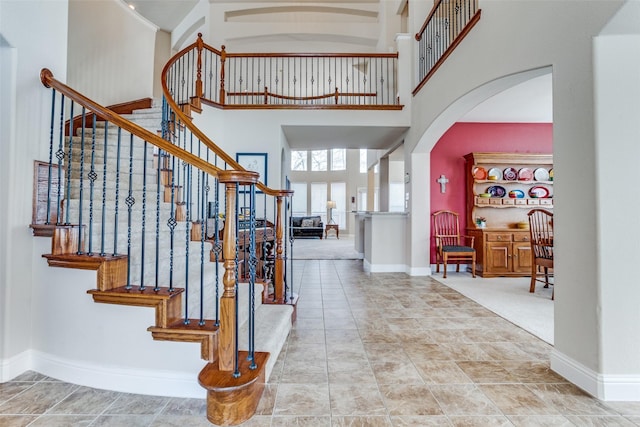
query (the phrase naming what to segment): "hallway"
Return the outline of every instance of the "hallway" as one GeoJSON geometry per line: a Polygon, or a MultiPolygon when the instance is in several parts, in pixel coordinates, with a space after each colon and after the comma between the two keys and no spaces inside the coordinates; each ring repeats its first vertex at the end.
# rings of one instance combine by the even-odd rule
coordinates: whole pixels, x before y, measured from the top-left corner
{"type": "MultiPolygon", "coordinates": [[[[256,415],[244,426],[508,426],[627,426],[640,425],[640,403],[604,403],[590,397],[549,370],[548,359],[551,346],[480,306],[469,299],[428,277],[411,277],[400,274],[365,274],[360,260],[300,260],[293,263],[294,288],[299,293],[298,318],[287,344],[277,362],[256,415]]],[[[207,426],[204,400],[142,396],[96,390],[59,382],[31,372],[0,386],[0,426],[207,426]]]]}

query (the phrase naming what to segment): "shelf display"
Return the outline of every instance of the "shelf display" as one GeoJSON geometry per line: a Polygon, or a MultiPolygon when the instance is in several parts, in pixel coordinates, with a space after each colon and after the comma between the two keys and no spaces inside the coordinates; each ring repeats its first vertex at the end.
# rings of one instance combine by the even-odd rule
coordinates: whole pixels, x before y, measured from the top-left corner
{"type": "Polygon", "coordinates": [[[527,276],[531,274],[530,240],[528,227],[523,228],[523,223],[528,225],[527,214],[530,209],[541,207],[549,210],[553,210],[553,158],[551,154],[486,153],[471,153],[465,156],[466,194],[466,212],[467,234],[474,236],[477,255],[477,271],[481,277],[510,276],[527,276]],[[478,224],[477,217],[485,220],[481,228],[478,224]]]}

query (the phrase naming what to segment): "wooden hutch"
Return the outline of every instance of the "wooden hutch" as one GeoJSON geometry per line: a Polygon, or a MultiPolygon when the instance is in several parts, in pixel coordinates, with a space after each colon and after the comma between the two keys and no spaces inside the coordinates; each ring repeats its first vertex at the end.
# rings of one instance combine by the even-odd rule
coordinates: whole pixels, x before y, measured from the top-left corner
{"type": "Polygon", "coordinates": [[[477,274],[483,277],[507,276],[514,277],[531,275],[531,252],[527,213],[534,208],[553,209],[553,158],[551,154],[495,153],[471,153],[465,156],[467,234],[475,237],[475,247],[477,254],[477,274]],[[484,228],[477,224],[477,218],[487,219],[484,228]]]}

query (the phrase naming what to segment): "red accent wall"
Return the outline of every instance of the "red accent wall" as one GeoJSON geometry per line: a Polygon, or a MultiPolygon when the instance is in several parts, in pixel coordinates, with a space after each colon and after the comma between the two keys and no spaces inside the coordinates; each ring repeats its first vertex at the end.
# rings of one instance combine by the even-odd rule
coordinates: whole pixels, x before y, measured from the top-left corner
{"type": "MultiPolygon", "coordinates": [[[[552,123],[478,123],[460,122],[453,125],[440,139],[431,152],[431,213],[443,209],[453,210],[460,214],[460,224],[461,230],[466,229],[465,206],[465,189],[464,160],[463,156],[471,152],[547,153],[553,153],[552,123]],[[446,192],[441,194],[440,185],[436,180],[443,174],[449,181],[446,185],[446,192]]],[[[431,237],[431,262],[436,263],[434,241],[431,237]]]]}

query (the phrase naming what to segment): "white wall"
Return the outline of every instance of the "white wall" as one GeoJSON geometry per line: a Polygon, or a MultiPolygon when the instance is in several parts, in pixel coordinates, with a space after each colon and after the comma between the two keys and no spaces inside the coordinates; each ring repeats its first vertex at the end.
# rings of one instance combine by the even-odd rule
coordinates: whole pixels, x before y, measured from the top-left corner
{"type": "MultiPolygon", "coordinates": [[[[84,95],[106,106],[153,96],[154,57],[157,28],[133,12],[120,0],[101,0],[97,1],[69,0],[68,84],[84,95]]],[[[55,76],[58,70],[52,70],[55,76]]]]}
{"type": "Polygon", "coordinates": [[[32,207],[33,161],[48,159],[48,149],[51,94],[39,81],[40,70],[45,67],[57,70],[57,78],[66,79],[67,0],[0,1],[0,38],[4,40],[2,44],[2,84],[0,94],[2,110],[2,120],[1,124],[4,152],[1,165],[6,178],[2,187],[0,208],[2,220],[0,224],[3,265],[0,269],[3,297],[0,301],[0,312],[2,317],[0,381],[8,380],[21,371],[24,361],[19,357],[32,346],[32,314],[33,268],[34,240],[29,229],[32,207]]]}
{"type": "MultiPolygon", "coordinates": [[[[628,2],[595,40],[594,57],[595,98],[598,102],[595,111],[596,124],[595,143],[597,182],[593,192],[597,194],[596,216],[600,219],[595,235],[599,245],[598,260],[599,268],[598,287],[599,303],[598,307],[600,323],[598,331],[601,348],[601,356],[598,370],[608,379],[623,380],[634,379],[630,372],[640,377],[640,340],[631,338],[638,336],[637,327],[640,323],[640,311],[638,307],[640,291],[634,274],[629,274],[632,266],[640,265],[639,232],[632,226],[634,213],[640,211],[640,199],[629,195],[628,186],[620,183],[634,181],[640,156],[640,122],[637,115],[640,110],[640,15],[640,2],[628,2]],[[610,178],[615,176],[617,182],[612,182],[610,178]]],[[[615,389],[604,387],[602,392],[609,399],[619,399],[615,389]]]]}
{"type": "MultiPolygon", "coordinates": [[[[554,151],[555,191],[556,266],[555,337],[555,354],[551,366],[592,393],[602,397],[598,390],[604,359],[602,328],[611,324],[603,323],[601,295],[612,286],[603,266],[619,251],[603,252],[600,230],[605,223],[616,219],[599,217],[598,212],[605,213],[601,206],[607,205],[597,191],[599,180],[599,166],[594,120],[593,39],[621,5],[621,1],[591,1],[588,7],[576,8],[574,2],[550,2],[528,1],[509,2],[485,0],[480,2],[482,17],[479,23],[415,98],[412,128],[405,142],[407,149],[413,148],[413,159],[428,153],[444,130],[465,112],[490,95],[504,89],[516,81],[519,73],[551,66],[553,70],[554,151]],[[480,86],[487,90],[485,96],[466,96],[480,86]]],[[[606,337],[634,352],[631,357],[640,360],[638,335],[623,337],[610,332],[606,337]]],[[[640,366],[623,364],[629,377],[623,381],[637,392],[640,388],[640,366]]],[[[412,242],[411,251],[421,251],[423,236],[417,236],[419,242],[412,242]]],[[[614,356],[609,364],[623,362],[614,356]]],[[[610,144],[602,149],[611,154],[610,144]]],[[[636,241],[640,236],[632,237],[627,233],[626,237],[636,241]]],[[[637,293],[627,294],[637,301],[637,293]]],[[[418,225],[419,219],[413,218],[412,225],[418,225]]],[[[416,236],[415,228],[410,235],[416,236]]]]}

